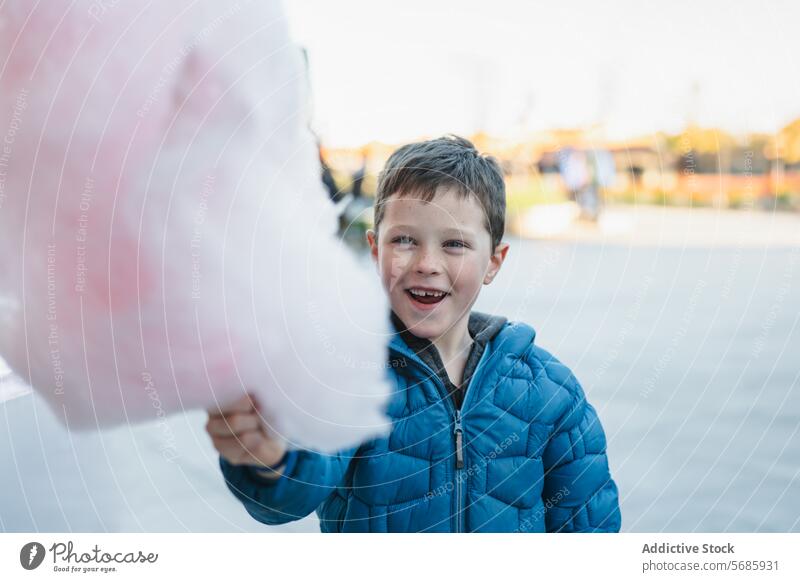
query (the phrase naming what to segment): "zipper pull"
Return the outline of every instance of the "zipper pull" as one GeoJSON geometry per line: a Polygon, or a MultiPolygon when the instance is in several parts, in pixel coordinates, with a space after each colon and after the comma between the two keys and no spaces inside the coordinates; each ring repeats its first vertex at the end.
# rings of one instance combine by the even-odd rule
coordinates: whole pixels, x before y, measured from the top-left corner
{"type": "Polygon", "coordinates": [[[456,442],[456,468],[461,470],[464,466],[463,451],[463,441],[462,443],[463,436],[460,410],[456,410],[455,422],[455,426],[454,430],[456,442]]]}

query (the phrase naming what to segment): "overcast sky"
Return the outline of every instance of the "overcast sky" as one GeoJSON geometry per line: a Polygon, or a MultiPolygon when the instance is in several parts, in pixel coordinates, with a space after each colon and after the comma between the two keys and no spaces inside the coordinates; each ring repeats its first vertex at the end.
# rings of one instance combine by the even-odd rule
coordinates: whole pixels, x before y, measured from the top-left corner
{"type": "Polygon", "coordinates": [[[348,145],[378,139],[391,142],[448,131],[468,133],[478,129],[518,136],[529,130],[605,123],[609,137],[640,135],[659,130],[678,131],[691,119],[738,133],[753,131],[773,132],[800,114],[800,2],[690,1],[649,2],[633,0],[610,2],[567,0],[546,3],[527,0],[407,0],[403,2],[350,0],[285,0],[294,37],[309,50],[317,127],[328,145],[348,145]]]}

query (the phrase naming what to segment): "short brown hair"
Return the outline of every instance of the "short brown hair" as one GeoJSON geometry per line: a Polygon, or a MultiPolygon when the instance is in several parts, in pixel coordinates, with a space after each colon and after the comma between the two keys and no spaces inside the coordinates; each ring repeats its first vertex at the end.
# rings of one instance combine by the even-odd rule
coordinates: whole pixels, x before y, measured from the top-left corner
{"type": "Polygon", "coordinates": [[[375,230],[377,231],[385,212],[385,206],[389,197],[395,194],[400,196],[413,195],[429,203],[434,197],[439,186],[453,187],[462,197],[475,196],[484,209],[485,217],[485,226],[491,238],[493,252],[504,236],[506,204],[505,185],[501,168],[495,158],[479,153],[471,142],[459,136],[448,135],[436,139],[408,144],[395,151],[389,158],[378,178],[374,215],[375,230]]]}

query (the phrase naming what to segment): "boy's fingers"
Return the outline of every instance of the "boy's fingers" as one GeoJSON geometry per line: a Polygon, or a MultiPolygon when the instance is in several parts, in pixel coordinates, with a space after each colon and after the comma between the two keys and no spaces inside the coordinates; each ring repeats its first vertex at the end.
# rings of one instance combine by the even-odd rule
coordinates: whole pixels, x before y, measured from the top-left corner
{"type": "Polygon", "coordinates": [[[238,435],[240,441],[246,457],[253,461],[252,457],[261,452],[261,448],[267,440],[263,432],[255,430],[251,430],[238,435]]]}
{"type": "Polygon", "coordinates": [[[264,435],[258,431],[249,431],[237,436],[227,437],[221,437],[217,436],[212,438],[215,449],[230,462],[234,464],[258,464],[257,458],[261,447],[265,441],[264,435]]]}
{"type": "Polygon", "coordinates": [[[220,454],[233,464],[240,464],[245,454],[245,450],[239,438],[235,437],[220,437],[212,437],[212,441],[215,448],[220,454]]]}
{"type": "Polygon", "coordinates": [[[217,436],[229,436],[239,434],[246,431],[258,429],[260,426],[260,420],[258,416],[252,413],[236,413],[223,416],[210,417],[205,428],[209,434],[217,436]]]}

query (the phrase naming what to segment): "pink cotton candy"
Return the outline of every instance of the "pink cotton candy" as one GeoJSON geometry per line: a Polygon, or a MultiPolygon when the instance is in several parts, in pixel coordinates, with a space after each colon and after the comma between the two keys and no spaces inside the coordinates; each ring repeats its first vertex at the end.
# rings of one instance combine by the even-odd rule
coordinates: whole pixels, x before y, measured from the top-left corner
{"type": "Polygon", "coordinates": [[[221,2],[105,3],[82,1],[44,6],[22,0],[11,0],[0,6],[0,256],[0,355],[51,404],[69,428],[88,428],[151,420],[164,413],[225,405],[248,391],[257,394],[272,429],[293,445],[333,451],[383,433],[388,426],[383,412],[389,389],[385,368],[388,309],[376,276],[353,258],[334,237],[335,216],[321,186],[315,142],[306,125],[305,71],[298,48],[289,41],[285,19],[277,2],[221,2]]]}

